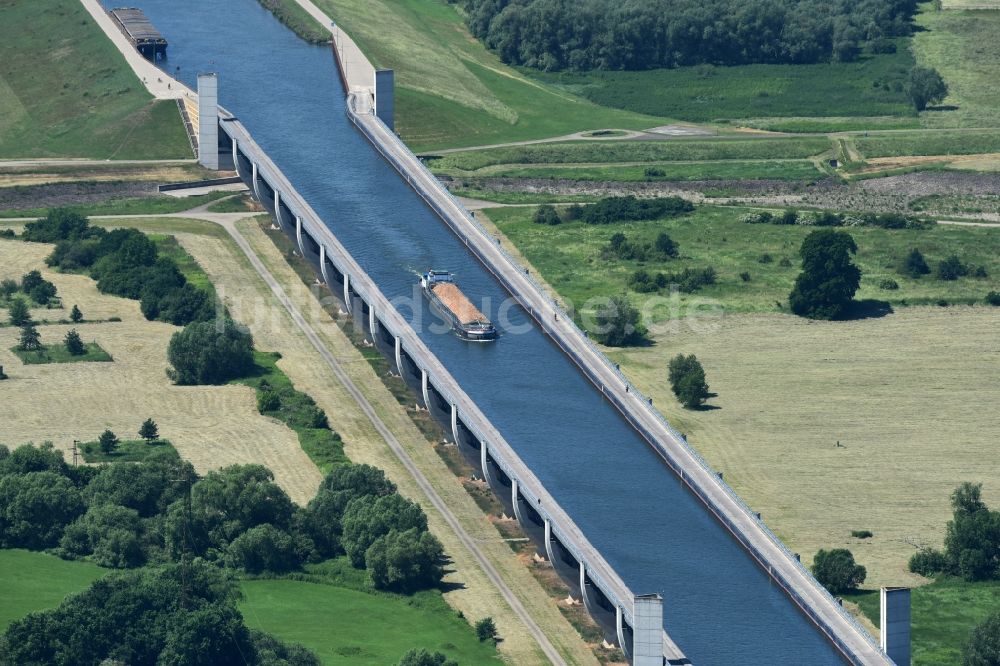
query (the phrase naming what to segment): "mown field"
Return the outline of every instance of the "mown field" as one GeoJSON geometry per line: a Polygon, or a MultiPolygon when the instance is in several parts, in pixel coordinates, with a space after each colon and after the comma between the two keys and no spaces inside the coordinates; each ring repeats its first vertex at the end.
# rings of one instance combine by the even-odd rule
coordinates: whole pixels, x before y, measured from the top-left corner
{"type": "Polygon", "coordinates": [[[122,57],[80,4],[72,0],[0,0],[0,42],[5,46],[0,64],[0,157],[86,157],[110,159],[192,158],[190,146],[174,101],[155,101],[143,88],[122,57]]]}
{"type": "Polygon", "coordinates": [[[48,554],[17,549],[11,550],[1,549],[0,554],[0,633],[13,621],[20,618],[28,613],[43,610],[57,606],[66,595],[83,590],[93,581],[107,574],[108,570],[87,562],[70,562],[48,554]]]}
{"type": "Polygon", "coordinates": [[[664,118],[607,108],[572,94],[534,80],[501,62],[469,34],[455,5],[439,0],[408,0],[402,3],[385,0],[317,0],[316,4],[346,30],[376,66],[393,68],[396,73],[396,128],[413,150],[419,151],[557,136],[579,131],[606,128],[640,129],[665,124],[664,118]]]}
{"type": "MultiPolygon", "coordinates": [[[[585,97],[604,106],[698,122],[717,122],[768,117],[894,117],[896,127],[914,123],[915,113],[904,92],[904,82],[913,63],[907,39],[897,39],[897,53],[862,57],[857,62],[802,65],[751,65],[720,67],[706,65],[642,71],[597,71],[582,73],[531,73],[534,77],[585,97]]],[[[833,122],[823,126],[830,130],[833,122]]]]}
{"type": "MultiPolygon", "coordinates": [[[[972,629],[1000,606],[1000,582],[967,583],[959,579],[945,578],[928,585],[914,589],[911,593],[912,662],[914,666],[950,666],[960,663],[962,649],[972,629]]],[[[865,615],[877,627],[880,621],[879,594],[873,591],[867,593],[848,596],[850,600],[858,604],[865,615]]]]}
{"type": "MultiPolygon", "coordinates": [[[[798,249],[811,228],[800,226],[752,225],[739,222],[743,208],[700,206],[690,215],[658,221],[593,225],[577,222],[549,226],[532,223],[533,207],[492,209],[484,212],[560,294],[579,306],[590,299],[618,294],[627,288],[628,277],[637,270],[669,273],[712,266],[718,273],[717,283],[692,294],[678,294],[677,301],[681,307],[708,299],[730,312],[782,312],[799,268],[798,249]],[[646,263],[601,258],[601,250],[618,231],[630,239],[651,242],[663,231],[679,244],[680,259],[646,263]],[[748,271],[749,282],[739,275],[748,271]]],[[[996,229],[939,225],[927,230],[847,229],[859,246],[856,262],[864,272],[858,298],[884,300],[896,307],[918,304],[981,302],[989,290],[1000,290],[1000,236],[996,229]],[[933,270],[942,259],[956,253],[969,266],[985,266],[989,277],[941,281],[930,275],[915,279],[902,276],[895,268],[913,247],[920,249],[933,270]],[[898,290],[880,290],[879,283],[887,277],[898,282],[898,290]]],[[[650,311],[655,320],[681,317],[665,306],[650,311]]],[[[635,300],[642,303],[644,295],[637,294],[635,300]]]]}

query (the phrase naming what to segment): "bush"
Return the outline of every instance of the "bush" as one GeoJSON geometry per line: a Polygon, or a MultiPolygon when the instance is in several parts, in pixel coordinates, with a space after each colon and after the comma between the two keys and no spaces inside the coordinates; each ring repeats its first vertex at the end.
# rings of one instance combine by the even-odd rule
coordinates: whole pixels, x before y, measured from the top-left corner
{"type": "Polygon", "coordinates": [[[637,344],[644,339],[646,330],[640,321],[640,313],[628,300],[625,295],[611,297],[608,302],[598,307],[595,316],[596,335],[601,342],[606,345],[619,347],[637,344]]]}
{"type": "Polygon", "coordinates": [[[438,540],[429,532],[413,528],[402,532],[393,530],[375,540],[365,553],[365,565],[376,588],[407,593],[437,585],[443,576],[441,561],[443,554],[443,548],[438,540]]]}
{"type": "Polygon", "coordinates": [[[274,391],[263,391],[259,393],[257,400],[257,405],[258,411],[262,414],[271,411],[278,411],[281,407],[281,402],[279,394],[274,391]]]}
{"type": "Polygon", "coordinates": [[[774,217],[770,212],[762,211],[756,211],[754,212],[749,212],[741,216],[739,219],[742,223],[751,224],[768,224],[774,222],[774,217]]]}
{"type": "Polygon", "coordinates": [[[25,240],[34,242],[53,243],[63,240],[77,239],[85,237],[91,232],[87,218],[77,213],[61,208],[53,208],[48,211],[46,217],[26,224],[22,237],[25,240]]]}
{"type": "Polygon", "coordinates": [[[693,211],[695,207],[690,202],[679,197],[668,197],[649,199],[639,199],[634,196],[630,195],[622,197],[608,197],[574,211],[585,222],[591,224],[607,224],[623,221],[636,221],[678,216],[693,211]]]}
{"type": "Polygon", "coordinates": [[[779,261],[778,265],[783,268],[788,268],[792,266],[792,262],[786,257],[781,257],[783,258],[779,261]]]}
{"type": "Polygon", "coordinates": [[[71,311],[70,316],[71,321],[75,323],[79,323],[83,320],[83,316],[82,312],[77,305],[74,304],[71,311]]]}
{"type": "Polygon", "coordinates": [[[700,407],[710,395],[709,389],[702,366],[694,354],[687,356],[679,354],[670,361],[668,369],[670,382],[672,390],[683,406],[689,409],[700,407]]]}
{"type": "Polygon", "coordinates": [[[994,611],[972,631],[970,638],[963,651],[963,666],[997,666],[1000,662],[1000,611],[994,611]]]}
{"type": "Polygon", "coordinates": [[[767,253],[763,253],[758,259],[758,263],[765,264],[773,263],[773,256],[767,253]]]}
{"type": "Polygon", "coordinates": [[[889,278],[885,278],[880,281],[878,286],[882,290],[899,290],[899,284],[893,279],[889,278]]]}
{"type": "Polygon", "coordinates": [[[751,275],[748,271],[744,271],[739,274],[740,279],[744,282],[748,282],[751,281],[751,275]]]}
{"type": "Polygon", "coordinates": [[[986,303],[993,306],[1000,306],[1000,292],[992,291],[987,294],[985,301],[986,303]]]}
{"type": "Polygon", "coordinates": [[[869,530],[851,530],[851,536],[855,538],[863,539],[867,539],[873,537],[873,532],[869,530]]]}
{"type": "Polygon", "coordinates": [[[431,653],[424,649],[414,649],[407,652],[396,666],[459,666],[456,661],[448,659],[447,656],[439,652],[431,653]]]}
{"type": "Polygon", "coordinates": [[[533,221],[535,224],[554,225],[558,225],[562,221],[557,211],[552,205],[544,204],[537,208],[533,216],[533,221]]]}
{"type": "Polygon", "coordinates": [[[168,359],[173,368],[167,372],[172,380],[181,385],[220,384],[234,378],[244,376],[254,368],[252,336],[227,317],[220,326],[214,321],[192,323],[171,337],[168,349],[168,359]]]}
{"type": "Polygon", "coordinates": [[[902,274],[911,278],[916,279],[926,274],[930,274],[930,269],[925,260],[921,252],[914,247],[909,253],[902,263],[900,270],[902,274]]]}
{"type": "Polygon", "coordinates": [[[644,171],[645,178],[650,179],[664,178],[667,174],[663,169],[652,167],[647,167],[644,171]]]}
{"type": "Polygon", "coordinates": [[[966,275],[968,271],[966,267],[956,255],[952,255],[939,263],[937,274],[938,280],[952,281],[957,279],[966,275]]]}
{"type": "Polygon", "coordinates": [[[13,239],[17,236],[13,229],[0,229],[0,238],[5,239],[13,239]]]}
{"type": "Polygon", "coordinates": [[[945,570],[947,566],[947,560],[942,552],[929,548],[925,548],[920,550],[912,555],[908,562],[908,569],[913,573],[927,577],[930,577],[945,570]]]}
{"type": "Polygon", "coordinates": [[[497,630],[492,617],[485,617],[475,623],[475,630],[478,638],[481,642],[491,640],[495,642],[497,638],[497,630]]]}
{"type": "Polygon", "coordinates": [[[226,566],[254,574],[264,572],[281,573],[297,569],[302,561],[294,540],[288,533],[269,524],[262,524],[247,530],[232,540],[227,549],[224,559],[226,566]]]}
{"type": "Polygon", "coordinates": [[[833,549],[828,551],[820,549],[815,556],[812,571],[818,582],[828,589],[832,594],[839,594],[855,590],[866,578],[866,567],[856,564],[852,553],[846,549],[833,549]]]}

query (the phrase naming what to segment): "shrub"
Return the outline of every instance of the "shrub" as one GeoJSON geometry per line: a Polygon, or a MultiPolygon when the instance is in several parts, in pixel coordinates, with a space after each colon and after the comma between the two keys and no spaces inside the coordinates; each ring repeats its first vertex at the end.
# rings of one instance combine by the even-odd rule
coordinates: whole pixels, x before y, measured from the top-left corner
{"type": "Polygon", "coordinates": [[[889,278],[885,278],[880,281],[878,285],[880,289],[885,290],[899,290],[899,284],[893,279],[889,278]]]}
{"type": "Polygon", "coordinates": [[[690,202],[679,197],[668,197],[649,199],[639,199],[634,196],[630,195],[622,197],[607,197],[593,204],[581,207],[579,211],[580,218],[585,222],[591,224],[608,224],[620,221],[636,221],[678,216],[693,211],[695,207],[690,202]]]}
{"type": "Polygon", "coordinates": [[[70,354],[76,356],[86,354],[86,348],[78,332],[74,328],[65,334],[64,343],[66,349],[70,354]]]}
{"type": "Polygon", "coordinates": [[[598,307],[595,316],[595,326],[598,339],[605,345],[619,347],[637,344],[644,339],[646,330],[640,321],[640,313],[628,300],[625,295],[611,297],[608,302],[598,307]]]}
{"type": "Polygon", "coordinates": [[[869,530],[851,530],[851,536],[855,538],[863,539],[867,539],[873,537],[873,532],[869,530]]]}
{"type": "Polygon", "coordinates": [[[1000,611],[994,611],[972,631],[970,638],[963,651],[963,666],[995,666],[1000,663],[1000,611]]]}
{"type": "Polygon", "coordinates": [[[258,410],[261,414],[272,411],[278,411],[281,407],[281,402],[279,394],[274,391],[263,391],[259,393],[257,400],[257,406],[258,410]]]}
{"type": "Polygon", "coordinates": [[[52,243],[63,240],[75,239],[84,237],[90,232],[88,219],[77,213],[62,208],[53,208],[48,211],[46,217],[26,224],[22,236],[24,240],[35,242],[52,243]]]}
{"type": "Polygon", "coordinates": [[[909,253],[902,263],[900,270],[902,274],[914,279],[916,279],[923,275],[930,273],[930,269],[925,260],[921,252],[914,247],[909,253]]]}
{"type": "Polygon", "coordinates": [[[167,372],[172,380],[181,385],[220,384],[231,379],[246,375],[253,367],[253,337],[227,317],[220,326],[214,321],[192,323],[172,336],[168,349],[168,358],[173,368],[167,372]]]}
{"type": "Polygon", "coordinates": [[[856,564],[852,553],[846,549],[833,549],[828,551],[820,549],[815,556],[812,571],[818,582],[828,589],[832,594],[838,594],[854,590],[866,579],[866,567],[856,564]]]}
{"type": "Polygon", "coordinates": [[[782,225],[793,225],[798,223],[799,212],[793,209],[787,209],[780,216],[776,218],[775,223],[782,225]]]}
{"type": "Polygon", "coordinates": [[[947,566],[947,560],[943,553],[934,549],[926,548],[920,550],[912,555],[908,562],[908,569],[913,573],[928,577],[945,570],[947,566]]]}
{"type": "Polygon", "coordinates": [[[689,409],[700,407],[710,395],[709,389],[703,368],[694,354],[687,356],[680,354],[671,359],[668,367],[669,381],[673,392],[683,406],[689,409]]]}
{"type": "Polygon", "coordinates": [[[71,321],[75,323],[79,323],[83,320],[83,316],[82,312],[77,305],[74,304],[71,311],[70,316],[71,321]]]}
{"type": "Polygon", "coordinates": [[[744,282],[748,282],[751,281],[751,275],[748,271],[744,271],[739,274],[740,279],[744,282]]]}
{"type": "Polygon", "coordinates": [[[966,267],[961,261],[957,255],[951,255],[939,263],[937,274],[938,280],[951,281],[956,280],[960,277],[965,276],[968,272],[966,267]]]}
{"type": "Polygon", "coordinates": [[[985,298],[985,302],[990,305],[995,306],[1000,306],[1000,292],[994,291],[990,291],[985,298]]]}
{"type": "Polygon", "coordinates": [[[490,640],[496,641],[497,637],[497,630],[492,617],[485,617],[475,623],[475,630],[480,642],[490,640]]]}
{"type": "Polygon", "coordinates": [[[644,171],[645,178],[649,179],[662,178],[666,177],[666,173],[663,169],[652,167],[647,167],[644,171]]]}
{"type": "Polygon", "coordinates": [[[739,218],[742,223],[751,224],[766,224],[770,223],[774,220],[773,216],[770,212],[762,211],[756,211],[752,212],[749,212],[743,215],[739,218]]]}
{"type": "Polygon", "coordinates": [[[661,232],[654,241],[653,248],[658,255],[662,258],[676,258],[679,254],[679,249],[677,243],[670,238],[666,233],[661,232]]]}
{"type": "Polygon", "coordinates": [[[792,266],[792,263],[789,258],[785,257],[781,257],[783,258],[780,260],[778,265],[783,268],[788,268],[792,266]]]}
{"type": "Polygon", "coordinates": [[[976,267],[970,271],[970,275],[975,278],[981,279],[989,277],[988,273],[985,267],[981,265],[976,267]]]}
{"type": "Polygon", "coordinates": [[[771,254],[763,253],[758,259],[758,263],[765,264],[773,263],[774,260],[771,254]]]}
{"type": "Polygon", "coordinates": [[[16,235],[13,229],[2,229],[0,232],[0,238],[7,239],[15,239],[16,235]]]}
{"type": "Polygon", "coordinates": [[[448,659],[447,656],[439,652],[430,653],[425,649],[412,649],[406,653],[398,663],[397,666],[459,666],[456,661],[448,659]]]}
{"type": "Polygon", "coordinates": [[[544,204],[537,208],[533,216],[533,221],[535,224],[554,225],[560,224],[562,220],[561,220],[557,211],[552,205],[544,204]]]}
{"type": "Polygon", "coordinates": [[[0,280],[0,297],[7,299],[11,298],[19,289],[18,283],[14,280],[10,279],[0,280]]]}

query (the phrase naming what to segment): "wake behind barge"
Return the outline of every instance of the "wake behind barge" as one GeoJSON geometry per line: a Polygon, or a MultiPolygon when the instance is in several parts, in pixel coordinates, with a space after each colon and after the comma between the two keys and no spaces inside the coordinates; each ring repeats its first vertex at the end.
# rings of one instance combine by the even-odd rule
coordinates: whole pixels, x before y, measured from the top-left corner
{"type": "Polygon", "coordinates": [[[492,341],[498,336],[494,325],[469,300],[456,285],[453,275],[446,271],[431,270],[421,276],[421,286],[432,305],[452,326],[459,337],[471,341],[492,341]]]}

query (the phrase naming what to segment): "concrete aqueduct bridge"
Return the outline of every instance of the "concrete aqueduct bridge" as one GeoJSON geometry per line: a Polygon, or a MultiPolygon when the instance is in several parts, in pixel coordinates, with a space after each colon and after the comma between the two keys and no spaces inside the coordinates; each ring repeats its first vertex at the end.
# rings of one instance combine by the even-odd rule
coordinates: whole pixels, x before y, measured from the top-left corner
{"type": "Polygon", "coordinates": [[[469,461],[479,469],[508,512],[515,516],[538,549],[553,565],[602,628],[608,641],[620,646],[632,664],[643,666],[690,663],[663,629],[663,600],[658,594],[638,595],[632,592],[504,439],[410,326],[234,116],[219,109],[219,146],[256,198],[268,211],[358,322],[362,324],[374,343],[391,361],[431,414],[449,428],[456,444],[469,461]]]}

